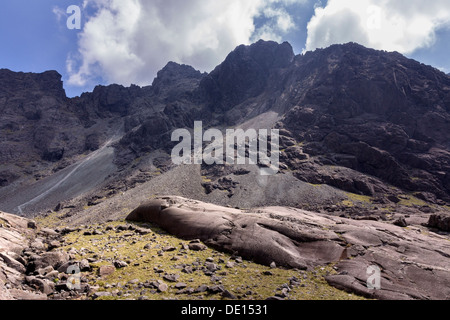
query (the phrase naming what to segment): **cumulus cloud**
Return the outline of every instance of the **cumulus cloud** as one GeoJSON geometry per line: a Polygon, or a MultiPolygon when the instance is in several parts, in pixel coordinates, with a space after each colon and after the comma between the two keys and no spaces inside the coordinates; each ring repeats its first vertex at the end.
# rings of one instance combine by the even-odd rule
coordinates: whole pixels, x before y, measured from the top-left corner
{"type": "Polygon", "coordinates": [[[337,43],[356,42],[373,48],[400,52],[407,55],[418,49],[430,47],[435,43],[437,29],[450,26],[450,8],[447,0],[435,0],[431,1],[419,0],[329,0],[325,7],[316,7],[314,15],[307,25],[308,35],[306,45],[307,51],[325,47],[337,43]]]}
{"type": "Polygon", "coordinates": [[[248,44],[258,38],[269,40],[281,40],[281,36],[295,28],[293,19],[285,8],[289,6],[303,4],[308,0],[185,0],[181,1],[177,0],[85,0],[83,6],[85,12],[92,11],[91,16],[83,17],[86,21],[79,37],[78,53],[69,55],[66,65],[70,76],[68,84],[82,86],[91,79],[100,76],[106,81],[127,85],[132,84],[145,85],[151,83],[157,72],[169,61],[188,64],[202,71],[210,71],[225,58],[228,53],[240,44],[248,44]],[[265,22],[262,26],[256,27],[255,20],[259,18],[264,18],[265,22]]]}

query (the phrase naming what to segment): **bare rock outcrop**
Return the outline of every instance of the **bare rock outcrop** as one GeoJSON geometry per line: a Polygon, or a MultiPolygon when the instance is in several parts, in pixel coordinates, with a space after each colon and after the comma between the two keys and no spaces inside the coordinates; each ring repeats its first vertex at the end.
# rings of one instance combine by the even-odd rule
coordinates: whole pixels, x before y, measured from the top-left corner
{"type": "Polygon", "coordinates": [[[0,212],[0,300],[47,300],[55,297],[63,288],[67,292],[66,297],[70,296],[69,290],[64,284],[60,285],[58,289],[53,280],[57,277],[63,277],[71,264],[76,262],[69,262],[70,258],[69,254],[56,248],[60,246],[61,234],[51,229],[39,228],[34,221],[6,213],[0,212]]]}
{"type": "Polygon", "coordinates": [[[371,298],[382,299],[450,299],[450,249],[449,236],[436,234],[421,226],[403,228],[384,222],[363,220],[359,221],[283,207],[271,207],[245,212],[236,209],[226,208],[177,197],[166,197],[147,202],[129,214],[126,220],[154,223],[174,235],[188,240],[199,239],[206,244],[223,251],[240,255],[245,258],[267,265],[274,262],[278,266],[291,268],[308,269],[333,263],[339,274],[327,276],[330,285],[371,298]],[[371,290],[368,286],[370,266],[380,268],[379,289],[371,290]]]}

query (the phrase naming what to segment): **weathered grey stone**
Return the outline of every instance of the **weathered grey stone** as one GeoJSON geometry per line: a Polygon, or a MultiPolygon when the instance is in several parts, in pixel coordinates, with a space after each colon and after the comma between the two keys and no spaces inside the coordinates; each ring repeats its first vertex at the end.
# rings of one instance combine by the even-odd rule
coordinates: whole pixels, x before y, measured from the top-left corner
{"type": "Polygon", "coordinates": [[[190,243],[188,246],[190,250],[195,251],[203,251],[207,249],[207,246],[203,245],[205,244],[199,243],[190,243]]]}
{"type": "Polygon", "coordinates": [[[92,296],[93,300],[105,297],[111,297],[112,295],[112,293],[110,292],[95,292],[92,296]]]}
{"type": "Polygon", "coordinates": [[[177,282],[180,276],[177,274],[167,274],[163,276],[164,279],[170,282],[177,282]]]}
{"type": "Polygon", "coordinates": [[[29,281],[30,285],[35,287],[44,294],[49,295],[55,290],[54,285],[52,282],[45,280],[47,279],[32,278],[30,282],[29,281]]]}
{"type": "Polygon", "coordinates": [[[51,266],[55,269],[57,269],[69,261],[69,256],[66,252],[60,251],[55,251],[53,252],[48,252],[44,253],[37,258],[33,262],[36,269],[43,268],[48,267],[46,266],[51,266]]]}
{"type": "Polygon", "coordinates": [[[82,259],[84,260],[81,260],[79,265],[80,271],[85,272],[87,272],[91,270],[91,267],[89,261],[86,259],[82,259]]]}
{"type": "Polygon", "coordinates": [[[99,276],[102,277],[106,277],[114,273],[116,270],[115,266],[111,265],[104,265],[106,266],[101,266],[99,269],[99,276]]]}
{"type": "Polygon", "coordinates": [[[428,224],[429,227],[436,228],[443,231],[449,232],[450,230],[450,214],[434,214],[430,216],[430,218],[428,224]]]}
{"type": "Polygon", "coordinates": [[[116,268],[119,269],[124,268],[128,266],[128,265],[129,264],[124,261],[119,260],[115,260],[113,263],[116,268]]]}
{"type": "Polygon", "coordinates": [[[24,265],[10,256],[4,253],[0,252],[0,259],[1,257],[6,264],[6,265],[16,270],[21,273],[25,273],[26,271],[26,269],[24,265]]]}

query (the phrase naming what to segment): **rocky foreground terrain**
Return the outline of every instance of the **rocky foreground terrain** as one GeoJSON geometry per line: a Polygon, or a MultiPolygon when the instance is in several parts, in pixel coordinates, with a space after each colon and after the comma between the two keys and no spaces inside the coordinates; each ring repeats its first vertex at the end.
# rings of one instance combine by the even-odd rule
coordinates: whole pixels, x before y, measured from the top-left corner
{"type": "MultiPolygon", "coordinates": [[[[282,207],[269,207],[246,211],[218,206],[178,197],[165,197],[149,201],[121,219],[95,225],[51,228],[43,228],[34,221],[2,213],[0,217],[0,273],[1,299],[190,299],[356,299],[360,297],[391,300],[404,299],[450,299],[450,247],[449,238],[450,220],[448,216],[429,214],[389,223],[372,220],[356,220],[282,207]],[[368,289],[369,269],[372,265],[381,269],[380,289],[368,289]],[[68,282],[80,287],[68,287],[68,282]]],[[[52,219],[41,219],[42,224],[50,224],[52,219]]]]}

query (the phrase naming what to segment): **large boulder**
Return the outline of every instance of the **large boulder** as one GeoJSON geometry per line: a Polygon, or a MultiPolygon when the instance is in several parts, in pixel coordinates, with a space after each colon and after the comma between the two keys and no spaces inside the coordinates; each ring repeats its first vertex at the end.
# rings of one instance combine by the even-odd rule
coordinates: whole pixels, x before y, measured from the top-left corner
{"type": "Polygon", "coordinates": [[[450,232],[450,215],[448,214],[434,214],[430,216],[430,218],[428,224],[429,227],[436,228],[442,231],[450,232]]]}
{"type": "Polygon", "coordinates": [[[138,221],[155,223],[172,234],[187,240],[199,239],[209,245],[227,252],[234,253],[263,264],[269,265],[273,262],[280,266],[304,269],[322,264],[338,261],[344,249],[339,243],[338,235],[319,228],[314,228],[304,223],[293,224],[264,214],[243,214],[238,210],[230,209],[207,204],[193,203],[178,205],[181,198],[177,198],[168,200],[155,200],[144,204],[135,210],[127,217],[127,221],[138,221]]]}
{"type": "Polygon", "coordinates": [[[55,251],[51,252],[47,252],[35,257],[33,261],[28,264],[28,271],[31,271],[48,267],[50,266],[57,270],[59,268],[63,265],[69,261],[69,256],[66,252],[60,251],[55,251]]]}
{"type": "Polygon", "coordinates": [[[290,268],[309,269],[334,263],[337,274],[332,274],[325,278],[330,285],[374,299],[450,299],[450,245],[448,236],[425,232],[418,232],[417,225],[404,228],[386,222],[367,220],[354,220],[296,209],[281,207],[260,208],[249,212],[217,206],[177,197],[166,197],[151,201],[139,207],[128,216],[127,220],[154,223],[174,235],[188,240],[199,239],[208,245],[220,250],[238,255],[269,266],[274,262],[278,266],[290,268]],[[379,279],[380,287],[374,290],[369,287],[370,270],[380,269],[379,279]]]}

